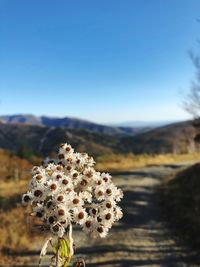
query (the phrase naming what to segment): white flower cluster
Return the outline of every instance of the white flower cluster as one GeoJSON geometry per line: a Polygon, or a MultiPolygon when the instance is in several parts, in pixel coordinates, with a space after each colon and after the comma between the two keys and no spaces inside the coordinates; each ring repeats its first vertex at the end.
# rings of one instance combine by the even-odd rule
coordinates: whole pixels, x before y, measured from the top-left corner
{"type": "Polygon", "coordinates": [[[122,212],[120,208],[117,204],[123,196],[123,192],[114,185],[109,174],[97,172],[93,167],[95,163],[93,158],[84,153],[75,153],[73,148],[68,144],[62,144],[60,147],[57,160],[44,162],[42,166],[35,166],[32,170],[32,178],[29,185],[29,191],[23,195],[22,200],[23,204],[31,204],[34,215],[42,220],[43,224],[55,234],[61,238],[70,224],[75,223],[81,225],[84,231],[94,237],[105,237],[114,222],[118,220],[122,217],[122,212]]]}

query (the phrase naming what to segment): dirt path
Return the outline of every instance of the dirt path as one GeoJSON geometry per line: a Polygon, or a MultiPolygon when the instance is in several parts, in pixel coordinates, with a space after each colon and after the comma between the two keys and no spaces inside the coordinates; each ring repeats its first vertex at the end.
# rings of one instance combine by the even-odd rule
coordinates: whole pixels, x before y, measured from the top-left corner
{"type": "Polygon", "coordinates": [[[162,218],[158,202],[157,187],[160,185],[162,177],[171,173],[181,167],[177,165],[164,166],[145,168],[131,172],[123,173],[114,177],[115,182],[123,189],[125,196],[122,205],[124,212],[124,217],[121,222],[113,227],[107,238],[93,242],[89,240],[76,228],[74,232],[75,241],[78,248],[76,253],[77,257],[83,256],[87,262],[86,266],[119,267],[123,266],[128,267],[137,266],[160,267],[160,266],[173,267],[199,266],[190,264],[191,253],[189,253],[187,248],[179,244],[175,241],[162,218]]]}
{"type": "Polygon", "coordinates": [[[114,227],[107,239],[101,240],[98,244],[91,248],[87,246],[88,256],[87,262],[91,262],[88,266],[117,266],[147,266],[151,267],[166,266],[192,266],[186,263],[189,259],[190,256],[187,249],[183,246],[177,244],[166,227],[166,225],[163,221],[158,203],[158,197],[156,193],[157,186],[160,185],[162,177],[176,171],[174,170],[181,167],[179,166],[173,165],[171,166],[164,166],[147,168],[119,175],[115,177],[115,182],[124,190],[125,196],[123,203],[124,217],[121,223],[114,227]]]}

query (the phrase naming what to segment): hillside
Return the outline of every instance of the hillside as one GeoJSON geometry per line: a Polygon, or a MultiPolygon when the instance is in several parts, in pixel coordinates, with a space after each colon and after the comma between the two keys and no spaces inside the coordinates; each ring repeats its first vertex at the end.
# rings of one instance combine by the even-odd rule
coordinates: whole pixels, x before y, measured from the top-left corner
{"type": "Polygon", "coordinates": [[[191,152],[198,151],[200,147],[194,140],[194,139],[198,132],[198,129],[193,126],[193,121],[187,121],[171,124],[165,126],[156,128],[145,133],[139,134],[133,137],[123,137],[121,140],[121,150],[126,151],[132,152],[137,154],[146,153],[156,154],[163,153],[186,153],[191,152]]]}
{"type": "Polygon", "coordinates": [[[198,163],[176,174],[171,176],[165,177],[163,184],[162,193],[162,203],[165,208],[164,212],[165,216],[171,224],[175,231],[179,233],[182,239],[184,238],[199,249],[200,247],[200,242],[199,238],[200,234],[200,180],[200,164],[198,163]]]}
{"type": "Polygon", "coordinates": [[[32,125],[50,127],[60,127],[70,129],[82,129],[94,132],[99,133],[114,135],[134,135],[138,133],[146,131],[150,129],[150,127],[115,127],[107,126],[95,123],[85,120],[74,118],[66,117],[62,118],[52,117],[43,116],[39,117],[33,115],[21,114],[16,114],[18,115],[14,115],[0,116],[1,123],[32,125]]]}
{"type": "Polygon", "coordinates": [[[15,124],[8,124],[0,123],[0,148],[7,149],[14,152],[18,154],[22,153],[23,151],[27,153],[29,152],[38,155],[44,155],[46,156],[57,149],[60,143],[68,142],[76,149],[81,152],[86,151],[92,155],[97,156],[103,154],[107,154],[113,152],[121,152],[118,148],[119,138],[117,137],[113,138],[113,136],[111,135],[97,133],[85,130],[77,129],[53,128],[29,125],[15,124]]]}

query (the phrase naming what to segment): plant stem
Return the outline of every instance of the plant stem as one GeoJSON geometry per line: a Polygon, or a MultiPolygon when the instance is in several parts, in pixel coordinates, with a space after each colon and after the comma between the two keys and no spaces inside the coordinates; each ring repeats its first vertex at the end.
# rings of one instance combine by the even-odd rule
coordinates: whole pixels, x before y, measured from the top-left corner
{"type": "Polygon", "coordinates": [[[72,237],[72,225],[70,223],[69,227],[69,230],[68,235],[70,246],[70,256],[71,258],[74,254],[74,252],[73,245],[74,241],[72,237]]]}
{"type": "Polygon", "coordinates": [[[58,244],[56,254],[56,267],[60,267],[59,264],[59,251],[60,247],[59,242],[59,237],[58,239],[58,244]]]}

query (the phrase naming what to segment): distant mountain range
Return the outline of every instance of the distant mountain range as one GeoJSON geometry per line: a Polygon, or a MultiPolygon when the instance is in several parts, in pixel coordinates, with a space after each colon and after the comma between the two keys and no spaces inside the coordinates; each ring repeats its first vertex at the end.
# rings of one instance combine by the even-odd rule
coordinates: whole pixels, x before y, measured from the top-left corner
{"type": "Polygon", "coordinates": [[[166,121],[130,121],[119,123],[113,124],[109,124],[111,125],[119,127],[145,127],[154,128],[163,126],[174,123],[179,122],[177,121],[168,120],[166,121]]]}
{"type": "Polygon", "coordinates": [[[2,123],[17,124],[21,124],[32,125],[50,127],[58,127],[70,129],[81,129],[88,130],[93,132],[100,133],[115,135],[134,135],[139,133],[144,132],[150,129],[150,127],[136,127],[108,126],[95,123],[85,120],[74,118],[67,117],[61,118],[54,117],[40,116],[40,117],[32,115],[26,114],[18,114],[16,115],[10,115],[0,116],[0,120],[2,123]]]}
{"type": "Polygon", "coordinates": [[[60,143],[67,142],[71,143],[77,150],[82,152],[85,151],[92,155],[97,156],[104,154],[117,153],[130,153],[138,154],[147,153],[151,154],[164,153],[188,153],[200,150],[199,144],[195,141],[195,137],[200,133],[199,129],[193,126],[193,121],[188,121],[171,124],[153,129],[149,129],[144,132],[144,128],[136,133],[134,130],[130,129],[126,132],[123,128],[113,127],[109,127],[76,119],[70,119],[66,118],[62,119],[43,117],[15,115],[13,116],[2,116],[0,126],[0,147],[18,153],[24,148],[30,151],[34,154],[47,156],[56,150],[60,143]]]}

